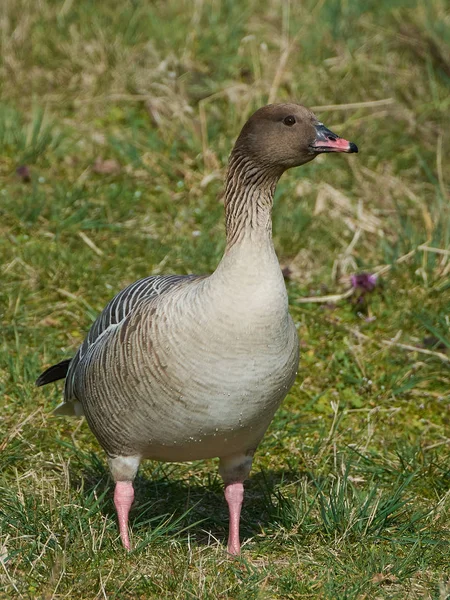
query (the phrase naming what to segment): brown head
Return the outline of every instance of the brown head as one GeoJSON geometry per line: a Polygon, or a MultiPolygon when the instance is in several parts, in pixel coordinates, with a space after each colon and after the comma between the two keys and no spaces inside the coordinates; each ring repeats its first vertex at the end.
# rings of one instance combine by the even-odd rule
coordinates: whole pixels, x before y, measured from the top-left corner
{"type": "Polygon", "coordinates": [[[263,107],[256,111],[245,124],[237,140],[232,155],[244,155],[251,159],[255,164],[271,169],[278,170],[280,174],[287,169],[304,164],[315,158],[318,154],[326,152],[344,152],[349,153],[358,152],[357,146],[353,143],[341,138],[326,128],[308,108],[297,104],[272,104],[263,107]]]}

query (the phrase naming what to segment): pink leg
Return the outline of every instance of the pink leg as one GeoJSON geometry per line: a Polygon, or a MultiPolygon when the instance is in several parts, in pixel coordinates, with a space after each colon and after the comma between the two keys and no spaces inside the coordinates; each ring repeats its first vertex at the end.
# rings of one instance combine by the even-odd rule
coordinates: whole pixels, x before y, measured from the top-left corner
{"type": "Polygon", "coordinates": [[[244,493],[243,483],[232,483],[225,486],[225,497],[227,501],[229,509],[229,533],[227,549],[230,554],[235,555],[240,555],[240,545],[239,532],[240,516],[244,493]]]}
{"type": "Polygon", "coordinates": [[[134,491],[132,482],[128,481],[117,481],[115,488],[114,499],[115,507],[117,512],[120,534],[123,545],[129,552],[130,546],[128,531],[128,517],[130,509],[134,499],[134,491]]]}

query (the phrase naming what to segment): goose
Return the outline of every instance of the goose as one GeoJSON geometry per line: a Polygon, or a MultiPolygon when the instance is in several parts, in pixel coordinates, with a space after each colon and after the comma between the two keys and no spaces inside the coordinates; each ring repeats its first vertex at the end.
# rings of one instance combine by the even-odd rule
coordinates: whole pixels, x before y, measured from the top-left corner
{"type": "Polygon", "coordinates": [[[299,362],[299,342],[296,328],[288,310],[287,292],[272,240],[272,207],[276,184],[285,170],[308,163],[321,153],[339,152],[350,153],[359,152],[357,146],[328,130],[307,107],[296,104],[268,104],[256,111],[245,124],[230,155],[225,188],[226,247],[219,265],[211,275],[162,275],[150,276],[131,284],[113,298],[98,317],[74,357],[49,368],[35,382],[39,386],[65,378],[64,401],[54,410],[56,414],[85,416],[92,431],[105,451],[115,487],[114,498],[122,544],[129,551],[128,515],[134,498],[133,482],[141,460],[178,461],[218,458],[229,515],[228,554],[240,554],[239,524],[244,493],[243,482],[249,475],[254,454],[277,409],[295,381],[299,362]]]}

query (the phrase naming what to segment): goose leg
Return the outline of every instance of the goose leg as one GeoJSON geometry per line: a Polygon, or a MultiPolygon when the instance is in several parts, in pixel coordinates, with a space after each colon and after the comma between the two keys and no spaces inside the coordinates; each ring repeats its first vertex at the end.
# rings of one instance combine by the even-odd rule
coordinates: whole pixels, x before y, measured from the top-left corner
{"type": "Polygon", "coordinates": [[[120,536],[123,545],[129,552],[131,548],[128,531],[128,522],[129,512],[134,499],[134,494],[133,481],[138,469],[140,461],[140,457],[135,456],[129,457],[120,457],[109,458],[108,460],[111,473],[115,482],[114,502],[117,514],[120,536]]]}
{"type": "Polygon", "coordinates": [[[225,497],[227,501],[229,510],[229,533],[227,547],[228,552],[233,555],[240,555],[240,539],[239,532],[241,508],[242,506],[244,494],[244,487],[242,482],[236,482],[225,485],[225,497]]]}
{"type": "Polygon", "coordinates": [[[225,487],[224,491],[229,510],[229,532],[227,548],[230,555],[240,555],[240,538],[239,533],[240,521],[240,517],[244,494],[244,489],[243,482],[247,477],[250,471],[252,463],[253,453],[249,455],[242,454],[220,459],[219,471],[224,481],[225,487]]]}
{"type": "Polygon", "coordinates": [[[130,552],[130,545],[128,531],[128,519],[129,513],[134,497],[134,491],[132,481],[118,481],[116,483],[114,497],[114,502],[117,514],[120,534],[123,546],[130,552]]]}

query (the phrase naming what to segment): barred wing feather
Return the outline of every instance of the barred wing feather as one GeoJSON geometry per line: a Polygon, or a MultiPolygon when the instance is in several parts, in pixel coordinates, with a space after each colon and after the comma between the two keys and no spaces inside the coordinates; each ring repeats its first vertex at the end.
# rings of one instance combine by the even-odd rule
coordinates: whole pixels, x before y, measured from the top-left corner
{"type": "Polygon", "coordinates": [[[150,276],[132,283],[116,295],[107,305],[94,322],[86,338],[71,361],[67,373],[64,392],[64,401],[54,410],[54,414],[77,415],[83,415],[81,404],[74,397],[74,383],[76,375],[77,367],[93,344],[102,343],[102,339],[108,340],[107,332],[118,326],[143,299],[161,295],[179,283],[198,278],[196,275],[169,275],[165,276],[150,276]]]}

